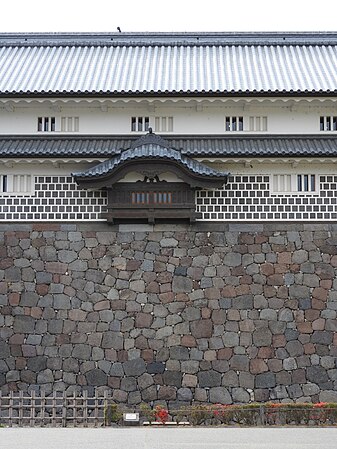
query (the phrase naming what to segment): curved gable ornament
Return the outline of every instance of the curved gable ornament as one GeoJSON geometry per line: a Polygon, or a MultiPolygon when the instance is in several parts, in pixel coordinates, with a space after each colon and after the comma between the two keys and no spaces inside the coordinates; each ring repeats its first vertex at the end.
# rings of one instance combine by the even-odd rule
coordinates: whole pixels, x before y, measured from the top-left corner
{"type": "Polygon", "coordinates": [[[164,173],[170,172],[187,184],[192,188],[221,188],[227,181],[228,173],[216,171],[208,166],[186,156],[181,154],[178,150],[171,148],[166,140],[151,132],[133,143],[131,147],[118,155],[84,172],[72,174],[79,186],[83,188],[112,188],[115,184],[119,182],[130,172],[135,172],[150,179],[157,177],[164,173]]]}

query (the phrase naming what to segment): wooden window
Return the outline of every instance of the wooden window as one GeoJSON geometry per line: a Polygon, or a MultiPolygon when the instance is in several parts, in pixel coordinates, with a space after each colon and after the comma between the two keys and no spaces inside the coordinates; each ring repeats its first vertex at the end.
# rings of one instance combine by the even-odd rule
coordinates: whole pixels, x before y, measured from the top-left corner
{"type": "Polygon", "coordinates": [[[22,175],[17,174],[11,175],[4,174],[0,176],[0,188],[1,193],[20,194],[28,194],[32,192],[32,176],[24,174],[22,175]]]}
{"type": "Polygon", "coordinates": [[[172,132],[173,130],[173,117],[155,117],[155,127],[154,125],[155,132],[172,132]]]}
{"type": "Polygon", "coordinates": [[[139,192],[132,192],[132,196],[131,201],[133,205],[151,205],[172,204],[172,192],[149,191],[141,191],[139,192]]]}
{"type": "Polygon", "coordinates": [[[55,117],[38,117],[37,128],[38,132],[53,132],[55,131],[56,119],[55,117]]]}
{"type": "Polygon", "coordinates": [[[274,174],[272,180],[273,178],[272,191],[274,193],[279,193],[284,194],[289,193],[291,194],[303,192],[304,193],[316,193],[316,175],[312,174],[274,174]]]}
{"type": "Polygon", "coordinates": [[[278,175],[274,175],[273,178],[273,191],[276,192],[292,192],[292,176],[289,174],[282,174],[278,175]]]}
{"type": "Polygon", "coordinates": [[[149,117],[131,117],[131,131],[136,132],[144,132],[148,131],[149,127],[149,117]]]}
{"type": "Polygon", "coordinates": [[[1,190],[1,192],[4,193],[8,191],[7,179],[7,175],[0,175],[1,185],[0,184],[1,190]]]}
{"type": "Polygon", "coordinates": [[[231,132],[238,131],[243,131],[243,117],[241,116],[226,116],[225,119],[225,131],[231,132]]]}
{"type": "Polygon", "coordinates": [[[320,119],[320,131],[337,131],[337,116],[321,116],[320,119]]]}
{"type": "Polygon", "coordinates": [[[250,116],[249,119],[249,131],[257,131],[255,132],[263,131],[267,131],[267,117],[265,116],[250,116]]]}
{"type": "Polygon", "coordinates": [[[297,191],[300,192],[315,192],[316,188],[316,184],[315,175],[311,174],[300,174],[298,175],[297,176],[297,191]]]}
{"type": "Polygon", "coordinates": [[[79,132],[79,117],[61,117],[61,132],[79,132]]]}

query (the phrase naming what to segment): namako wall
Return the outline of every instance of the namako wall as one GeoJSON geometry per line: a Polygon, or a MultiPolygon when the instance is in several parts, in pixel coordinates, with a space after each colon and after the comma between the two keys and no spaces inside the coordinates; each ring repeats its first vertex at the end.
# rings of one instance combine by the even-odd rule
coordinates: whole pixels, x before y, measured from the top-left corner
{"type": "Polygon", "coordinates": [[[192,225],[131,225],[109,226],[103,223],[33,223],[0,225],[0,391],[72,391],[111,389],[115,401],[132,405],[160,400],[182,405],[195,401],[217,403],[281,400],[337,401],[337,278],[337,225],[332,223],[203,223],[192,225]]]}

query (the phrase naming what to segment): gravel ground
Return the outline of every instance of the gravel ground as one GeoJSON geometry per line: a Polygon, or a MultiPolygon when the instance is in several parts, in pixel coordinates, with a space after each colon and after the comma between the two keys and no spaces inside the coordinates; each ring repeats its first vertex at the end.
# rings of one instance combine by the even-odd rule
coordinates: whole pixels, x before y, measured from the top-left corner
{"type": "Polygon", "coordinates": [[[311,449],[337,449],[337,428],[303,428],[297,428],[165,428],[51,428],[0,428],[0,449],[112,449],[116,448],[127,449],[209,449],[311,449]]]}

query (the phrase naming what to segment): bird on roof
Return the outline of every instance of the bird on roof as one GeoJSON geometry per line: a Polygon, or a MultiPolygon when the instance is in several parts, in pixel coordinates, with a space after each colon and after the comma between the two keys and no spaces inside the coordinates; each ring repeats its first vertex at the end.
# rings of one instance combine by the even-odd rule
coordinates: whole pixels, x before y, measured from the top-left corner
{"type": "Polygon", "coordinates": [[[120,33],[121,32],[121,28],[119,27],[117,27],[117,29],[120,33]]]}

